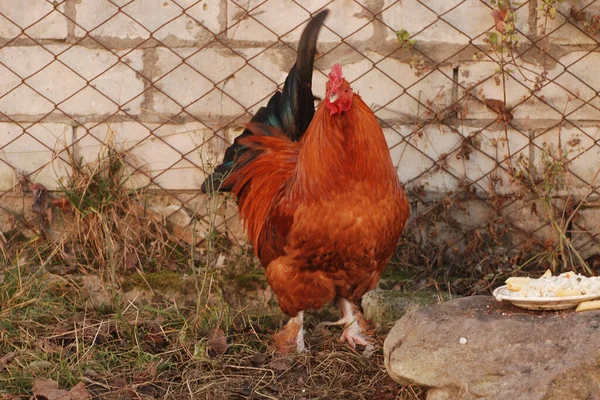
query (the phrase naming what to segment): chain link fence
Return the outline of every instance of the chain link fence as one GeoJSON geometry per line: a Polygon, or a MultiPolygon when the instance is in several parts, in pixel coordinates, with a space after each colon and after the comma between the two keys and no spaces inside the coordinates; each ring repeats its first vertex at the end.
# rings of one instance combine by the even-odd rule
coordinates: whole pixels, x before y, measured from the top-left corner
{"type": "MultiPolygon", "coordinates": [[[[298,38],[310,15],[325,7],[332,10],[320,35],[313,87],[322,98],[327,73],[335,61],[344,65],[346,77],[374,111],[383,126],[398,173],[410,197],[413,217],[404,242],[414,244],[413,263],[449,256],[478,265],[489,263],[511,266],[536,253],[548,262],[578,265],[586,259],[593,267],[599,239],[598,197],[600,90],[598,75],[600,8],[598,1],[420,0],[308,0],[208,0],[140,0],[54,1],[30,0],[18,3],[0,1],[0,209],[2,229],[36,233],[29,206],[42,186],[58,194],[73,173],[73,163],[94,161],[107,148],[119,144],[130,175],[127,186],[153,195],[162,215],[184,230],[198,220],[223,230],[240,231],[231,201],[217,219],[206,216],[206,198],[199,193],[200,183],[250,117],[281,86],[293,62],[298,38]]],[[[208,229],[194,233],[201,241],[208,229]]]]}

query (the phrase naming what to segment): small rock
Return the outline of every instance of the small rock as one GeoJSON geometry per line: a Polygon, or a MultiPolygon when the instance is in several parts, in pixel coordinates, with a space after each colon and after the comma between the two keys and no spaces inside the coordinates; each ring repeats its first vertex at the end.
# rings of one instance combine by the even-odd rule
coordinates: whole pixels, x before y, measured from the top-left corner
{"type": "Polygon", "coordinates": [[[446,293],[441,293],[430,291],[409,292],[409,293],[392,290],[385,290],[377,289],[369,292],[363,297],[361,305],[363,310],[364,316],[375,323],[379,323],[383,325],[396,321],[408,312],[420,307],[439,303],[447,300],[451,297],[446,293]]]}
{"type": "Polygon", "coordinates": [[[267,358],[267,355],[260,353],[255,353],[251,359],[252,363],[255,365],[260,365],[264,363],[267,358]]]}
{"type": "Polygon", "coordinates": [[[210,328],[207,330],[208,344],[207,349],[210,355],[221,355],[225,353],[229,347],[225,333],[219,328],[210,328]]]}
{"type": "Polygon", "coordinates": [[[117,293],[121,294],[121,291],[117,287],[105,282],[99,277],[91,275],[84,275],[82,279],[82,285],[86,290],[86,299],[89,305],[94,309],[100,310],[112,307],[115,297],[117,293]]]}
{"type": "Polygon", "coordinates": [[[430,387],[427,400],[457,399],[466,400],[506,399],[517,400],[600,399],[600,310],[576,313],[572,310],[556,312],[526,311],[505,303],[499,303],[489,296],[475,296],[447,301],[442,304],[416,309],[398,321],[384,342],[385,365],[391,377],[399,383],[430,387]]]}
{"type": "Polygon", "coordinates": [[[28,366],[30,370],[38,372],[44,370],[49,369],[52,367],[52,363],[49,362],[44,360],[35,360],[37,361],[32,361],[28,366]]]}
{"type": "Polygon", "coordinates": [[[375,353],[377,349],[375,347],[372,343],[368,343],[365,347],[364,351],[362,352],[362,356],[366,359],[367,359],[371,358],[374,353],[375,353]]]}
{"type": "Polygon", "coordinates": [[[291,359],[287,358],[281,358],[283,359],[278,359],[274,360],[269,363],[269,367],[277,371],[286,371],[292,368],[293,362],[291,359]]]}

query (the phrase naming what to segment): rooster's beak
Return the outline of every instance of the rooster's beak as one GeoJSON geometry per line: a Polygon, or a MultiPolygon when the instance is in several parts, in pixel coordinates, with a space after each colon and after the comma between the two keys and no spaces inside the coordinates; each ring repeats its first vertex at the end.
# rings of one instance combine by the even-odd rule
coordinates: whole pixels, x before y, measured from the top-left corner
{"type": "Polygon", "coordinates": [[[331,103],[335,103],[339,97],[340,96],[336,93],[331,93],[329,97],[329,102],[331,103]]]}

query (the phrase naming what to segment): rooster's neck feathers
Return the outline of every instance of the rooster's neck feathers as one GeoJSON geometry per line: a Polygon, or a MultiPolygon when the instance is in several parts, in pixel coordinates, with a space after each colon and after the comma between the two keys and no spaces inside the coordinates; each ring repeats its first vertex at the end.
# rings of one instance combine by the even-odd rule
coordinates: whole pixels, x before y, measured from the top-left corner
{"type": "Polygon", "coordinates": [[[291,179],[293,183],[287,187],[293,188],[294,194],[305,200],[318,200],[342,191],[348,191],[351,186],[359,181],[386,182],[390,184],[389,190],[395,190],[399,183],[382,130],[375,116],[359,95],[353,93],[348,111],[332,114],[327,103],[319,105],[312,122],[302,140],[294,175],[291,179]]]}

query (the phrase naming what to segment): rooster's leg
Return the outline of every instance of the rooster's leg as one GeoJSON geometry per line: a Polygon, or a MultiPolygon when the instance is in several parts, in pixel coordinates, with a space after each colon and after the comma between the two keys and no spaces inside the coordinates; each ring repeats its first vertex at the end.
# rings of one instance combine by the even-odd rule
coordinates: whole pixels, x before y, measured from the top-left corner
{"type": "Polygon", "coordinates": [[[340,297],[339,301],[343,316],[341,319],[335,322],[321,322],[319,326],[323,325],[327,326],[344,325],[345,328],[340,338],[342,342],[347,341],[350,346],[354,348],[358,344],[366,346],[369,342],[369,338],[363,334],[366,329],[367,323],[362,314],[356,307],[356,306],[346,299],[340,297]]]}
{"type": "Polygon", "coordinates": [[[299,311],[296,317],[291,318],[284,327],[272,336],[274,346],[279,352],[286,353],[292,352],[294,349],[297,353],[301,353],[305,351],[304,339],[303,316],[303,311],[299,311]]]}

